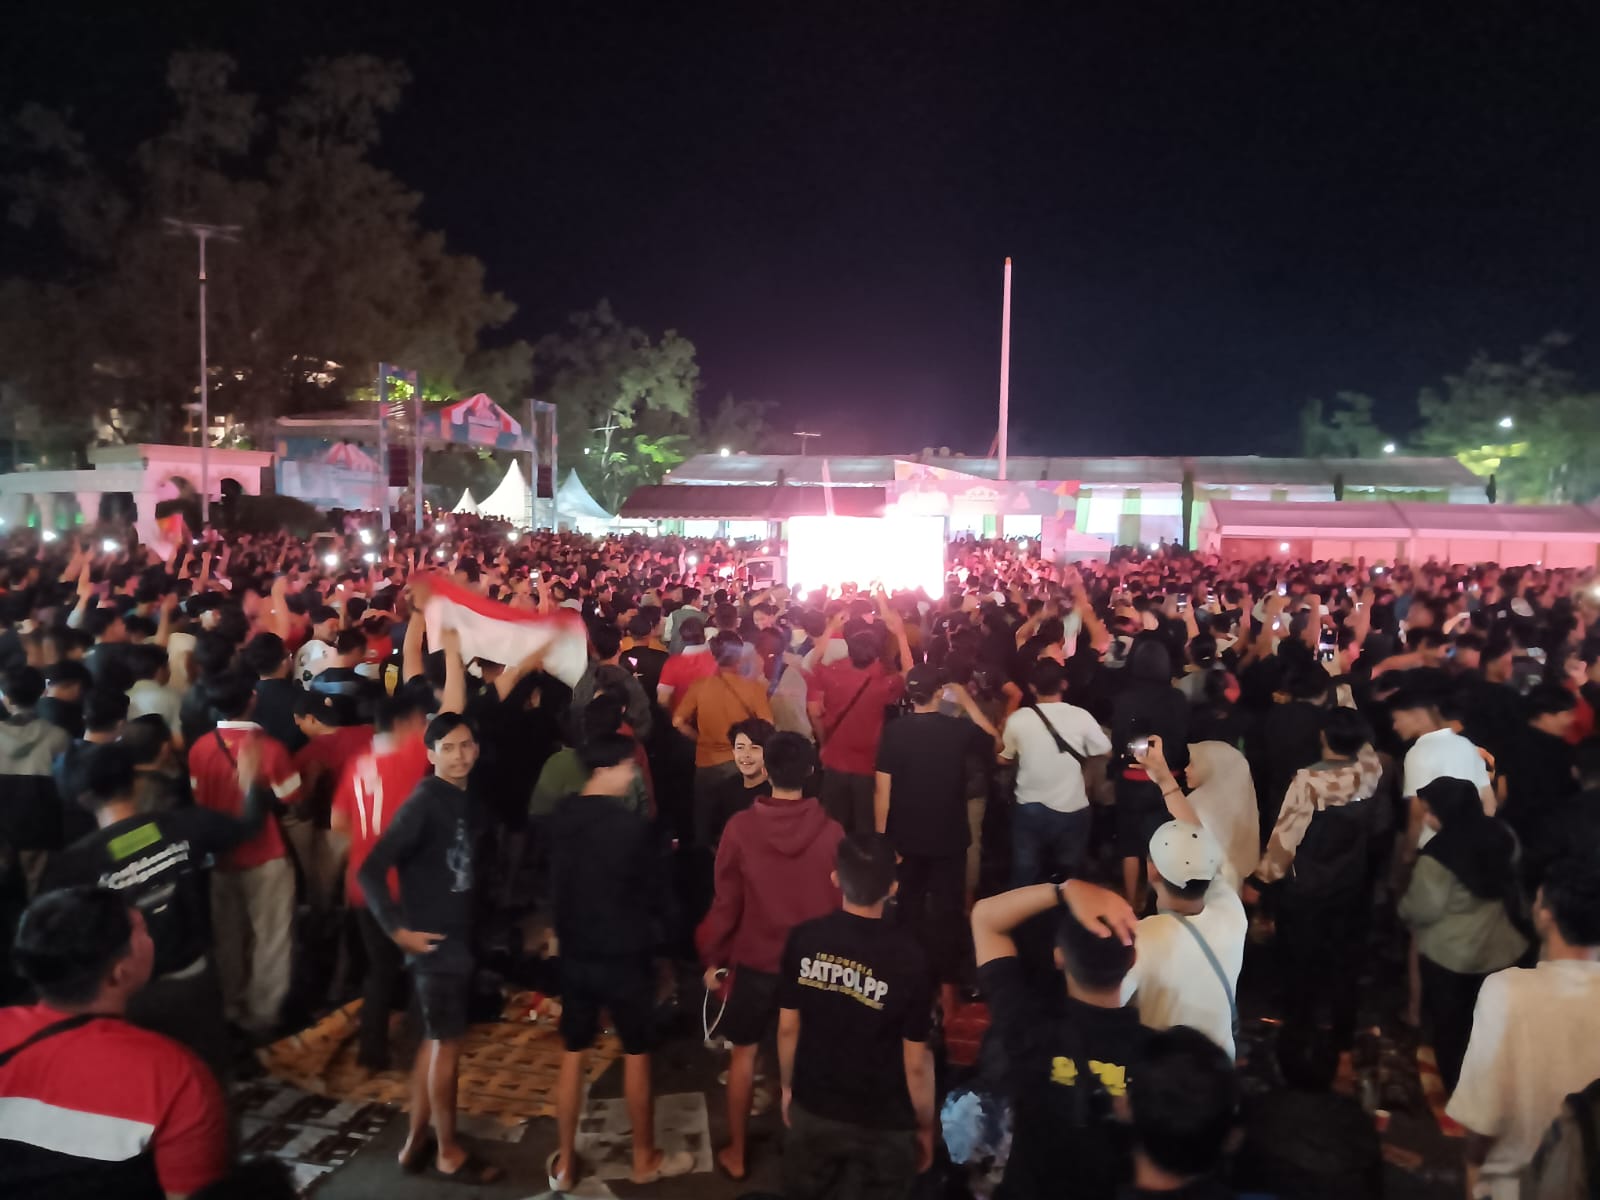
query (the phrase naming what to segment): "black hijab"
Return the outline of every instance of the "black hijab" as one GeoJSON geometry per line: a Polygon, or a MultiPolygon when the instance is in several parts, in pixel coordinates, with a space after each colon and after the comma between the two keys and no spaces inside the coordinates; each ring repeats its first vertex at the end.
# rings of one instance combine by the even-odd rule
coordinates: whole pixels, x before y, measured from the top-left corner
{"type": "Polygon", "coordinates": [[[1435,858],[1476,897],[1487,900],[1506,899],[1513,884],[1515,840],[1509,829],[1484,813],[1477,787],[1469,781],[1443,776],[1419,788],[1418,795],[1440,822],[1439,831],[1420,851],[1435,858]]]}

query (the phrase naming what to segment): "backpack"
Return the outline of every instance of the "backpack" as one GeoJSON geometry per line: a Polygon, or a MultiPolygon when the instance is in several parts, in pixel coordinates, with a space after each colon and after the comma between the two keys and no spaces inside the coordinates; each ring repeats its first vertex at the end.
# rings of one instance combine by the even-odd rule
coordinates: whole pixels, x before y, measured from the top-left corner
{"type": "Polygon", "coordinates": [[[1531,1163],[1520,1175],[1520,1200],[1600,1200],[1600,1079],[1580,1091],[1567,1096],[1560,1113],[1553,1121],[1531,1163]]]}
{"type": "Polygon", "coordinates": [[[1362,806],[1373,802],[1364,800],[1317,810],[1296,850],[1290,880],[1295,891],[1303,895],[1329,898],[1364,891],[1367,880],[1369,817],[1362,806]]]}

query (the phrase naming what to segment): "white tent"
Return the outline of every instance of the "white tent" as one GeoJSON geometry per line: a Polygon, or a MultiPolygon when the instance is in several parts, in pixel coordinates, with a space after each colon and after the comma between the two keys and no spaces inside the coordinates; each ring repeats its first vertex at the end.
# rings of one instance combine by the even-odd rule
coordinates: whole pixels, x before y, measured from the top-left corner
{"type": "Polygon", "coordinates": [[[528,521],[530,493],[529,486],[518,461],[513,460],[501,482],[489,496],[478,504],[478,511],[481,516],[508,521],[520,526],[528,521]]]}
{"type": "Polygon", "coordinates": [[[472,495],[470,489],[465,489],[459,503],[451,510],[455,513],[478,514],[479,507],[472,495]]]}
{"type": "MultiPolygon", "coordinates": [[[[561,527],[599,534],[613,527],[615,518],[598,504],[585,488],[576,471],[571,470],[561,486],[557,498],[561,527]]],[[[480,516],[505,520],[521,528],[529,522],[531,496],[528,482],[522,471],[520,459],[510,465],[503,479],[490,496],[477,504],[475,510],[480,516]]],[[[551,501],[543,497],[533,506],[533,526],[547,529],[551,524],[551,501]]]]}

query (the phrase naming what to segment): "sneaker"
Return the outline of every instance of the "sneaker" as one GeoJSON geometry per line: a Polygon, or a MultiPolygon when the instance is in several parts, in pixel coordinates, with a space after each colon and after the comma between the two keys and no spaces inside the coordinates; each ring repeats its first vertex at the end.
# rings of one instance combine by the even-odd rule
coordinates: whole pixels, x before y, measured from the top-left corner
{"type": "Polygon", "coordinates": [[[654,1170],[645,1176],[634,1175],[630,1177],[633,1183],[643,1185],[657,1182],[661,1179],[679,1177],[691,1173],[695,1166],[694,1156],[686,1151],[664,1153],[660,1162],[654,1170]]]}

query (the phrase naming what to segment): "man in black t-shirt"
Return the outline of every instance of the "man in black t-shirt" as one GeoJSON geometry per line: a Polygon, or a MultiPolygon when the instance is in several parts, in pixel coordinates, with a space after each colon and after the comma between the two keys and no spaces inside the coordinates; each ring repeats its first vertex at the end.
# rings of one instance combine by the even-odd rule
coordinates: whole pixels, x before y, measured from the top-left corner
{"type": "Polygon", "coordinates": [[[984,758],[993,755],[994,729],[961,687],[950,689],[969,714],[967,719],[939,713],[943,690],[939,669],[924,664],[909,671],[905,691],[915,711],[885,725],[876,757],[875,818],[877,832],[885,834],[901,858],[897,907],[900,917],[921,943],[941,988],[941,1000],[947,1022],[953,1015],[966,952],[964,911],[967,849],[971,838],[967,807],[967,768],[977,740],[982,738],[984,758]]]}
{"type": "Polygon", "coordinates": [[[1082,1200],[1109,1200],[1131,1172],[1128,1130],[1120,1119],[1146,1036],[1134,1008],[1122,1004],[1122,982],[1134,959],[1135,913],[1119,895],[1077,879],[1059,885],[1037,884],[981,900],[971,912],[980,989],[990,1008],[991,1029],[1004,1048],[1014,1120],[1012,1151],[998,1195],[1004,1200],[1069,1194],[1082,1200]],[[1014,932],[1026,922],[1061,907],[1054,941],[1058,965],[1065,968],[1066,999],[1052,1006],[1030,988],[1019,960],[1014,932]]]}
{"type": "Polygon", "coordinates": [[[136,772],[132,751],[119,744],[91,745],[72,773],[72,801],[92,810],[99,828],[71,845],[52,864],[44,879],[44,890],[86,885],[112,889],[143,914],[155,950],[151,982],[129,1001],[128,1020],[190,1046],[223,1082],[229,1077],[229,1048],[221,994],[209,952],[211,937],[208,909],[210,860],[257,835],[269,811],[273,793],[259,779],[259,749],[247,742],[239,754],[238,771],[246,798],[242,818],[198,806],[157,813],[140,813],[135,802],[136,772]]]}
{"type": "Polygon", "coordinates": [[[1180,1026],[1150,1034],[1143,1048],[1138,1075],[1128,1090],[1135,1165],[1133,1185],[1118,1194],[1125,1200],[1230,1200],[1236,1193],[1219,1179],[1228,1140],[1237,1122],[1239,1096],[1232,1058],[1203,1034],[1191,1028],[1180,1026]]]}
{"type": "Polygon", "coordinates": [[[931,1022],[931,990],[923,953],[908,933],[882,920],[885,903],[895,888],[895,853],[881,835],[857,833],[839,843],[834,880],[843,893],[843,910],[797,925],[789,936],[780,972],[778,1044],[785,1123],[789,1129],[783,1159],[785,1196],[793,1200],[849,1194],[868,1200],[905,1196],[916,1174],[930,1165],[933,1150],[934,1070],[926,1041],[931,1022]]]}

